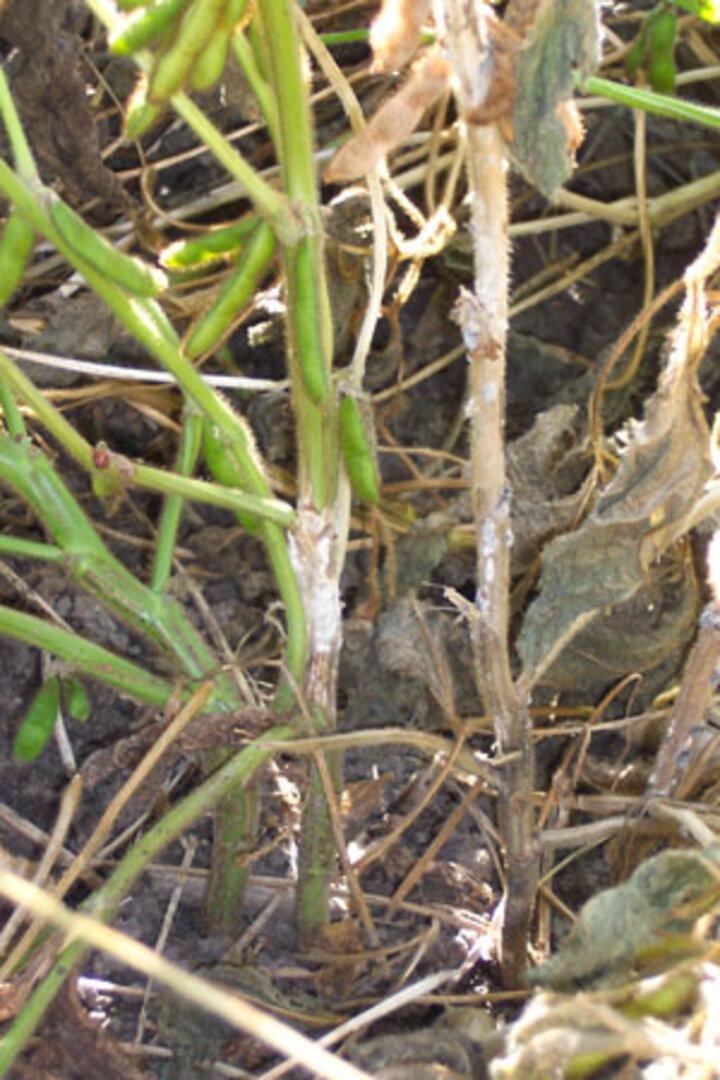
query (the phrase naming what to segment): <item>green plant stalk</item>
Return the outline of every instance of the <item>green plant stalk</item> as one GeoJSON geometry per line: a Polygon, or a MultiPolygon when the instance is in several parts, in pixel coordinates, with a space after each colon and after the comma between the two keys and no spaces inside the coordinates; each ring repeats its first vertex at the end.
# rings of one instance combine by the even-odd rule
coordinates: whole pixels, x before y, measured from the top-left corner
{"type": "MultiPolygon", "coordinates": [[[[169,844],[215,806],[228,791],[249,781],[255,771],[271,757],[274,751],[268,744],[281,739],[290,739],[296,734],[292,727],[286,725],[273,728],[237,754],[169,811],[165,817],[140,838],[120,861],[105,885],[83,904],[82,908],[102,921],[109,922],[117,911],[120,904],[147,865],[169,844]]],[[[30,997],[0,1042],[0,1076],[7,1076],[10,1069],[37,1028],[56,995],[76,968],[86,950],[83,942],[75,941],[65,948],[57,958],[52,968],[30,997]]]]}
{"type": "Polygon", "coordinates": [[[20,175],[26,179],[35,181],[39,180],[37,167],[22,125],[14,105],[4,69],[0,68],[0,110],[11,147],[15,164],[20,175]]]}
{"type": "MultiPolygon", "coordinates": [[[[247,858],[257,847],[261,800],[256,778],[252,777],[241,784],[236,784],[218,800],[213,821],[213,857],[204,898],[204,921],[208,933],[237,937],[241,929],[244,895],[252,864],[247,858]]],[[[216,752],[211,759],[216,766],[221,766],[229,754],[216,752]]]]}
{"type": "MultiPolygon", "coordinates": [[[[204,481],[140,464],[128,463],[128,474],[119,482],[164,494],[206,503],[237,512],[246,512],[284,527],[292,523],[294,512],[288,504],[271,496],[254,495],[243,491],[229,489],[204,481]]],[[[34,385],[12,360],[0,350],[0,375],[33,410],[46,428],[85,469],[101,478],[109,470],[96,468],[92,447],[34,385]]],[[[239,446],[238,453],[242,456],[244,448],[239,446]]]]}
{"type": "MultiPolygon", "coordinates": [[[[322,224],[314,152],[312,117],[304,74],[293,0],[259,0],[258,5],[269,79],[278,108],[279,142],[276,147],[286,193],[306,225],[306,235],[295,244],[282,246],[286,280],[288,360],[293,392],[298,444],[298,502],[301,509],[298,529],[306,532],[295,548],[296,566],[307,608],[308,632],[308,659],[298,686],[302,688],[315,730],[322,733],[335,727],[337,670],[340,628],[339,575],[341,567],[337,552],[344,549],[345,536],[338,536],[338,463],[340,455],[335,388],[331,380],[332,326],[325,271],[322,224]],[[316,528],[318,518],[326,523],[327,535],[322,541],[316,528]],[[337,625],[327,641],[326,626],[337,625]]],[[[336,861],[327,803],[317,768],[313,763],[300,839],[297,915],[300,937],[308,942],[329,919],[329,890],[336,861]]],[[[341,755],[327,755],[327,765],[336,786],[341,784],[341,755]]]]}
{"type": "MultiPolygon", "coordinates": [[[[304,607],[282,530],[279,525],[288,526],[295,514],[287,504],[274,499],[264,474],[256,462],[246,429],[227,404],[211,391],[179,351],[162,319],[161,310],[151,325],[152,337],[147,334],[147,320],[128,328],[142,334],[150,351],[155,341],[157,358],[174,373],[189,394],[194,404],[215,422],[233,447],[233,454],[242,471],[245,488],[258,495],[254,498],[245,491],[221,488],[200,481],[164,474],[156,470],[153,477],[144,466],[134,466],[134,480],[139,483],[155,479],[165,490],[192,497],[192,491],[205,490],[216,503],[237,511],[250,512],[261,521],[259,535],[265,546],[285,609],[287,629],[286,666],[297,683],[301,682],[307,650],[307,640],[304,607]],[[280,512],[278,524],[268,520],[262,509],[280,512]]],[[[231,903],[238,909],[246,874],[236,863],[232,847],[233,839],[239,839],[241,848],[248,846],[249,823],[241,819],[233,820],[231,813],[243,799],[242,791],[228,797],[219,808],[215,826],[218,844],[213,850],[212,895],[208,902],[208,909],[216,908],[225,919],[231,903]],[[225,897],[222,904],[216,904],[215,895],[225,897]]],[[[115,311],[122,320],[121,312],[133,316],[136,310],[153,311],[150,302],[129,301],[114,286],[110,293],[100,279],[97,291],[104,291],[106,302],[115,301],[115,311]]],[[[289,708],[292,702],[290,683],[282,683],[277,699],[279,708],[289,708]]],[[[95,271],[82,268],[89,284],[94,285],[95,271]]],[[[45,407],[44,417],[48,415],[47,405],[37,401],[38,412],[45,407]]],[[[107,578],[102,578],[94,582],[99,588],[106,584],[107,578]]],[[[67,433],[77,447],[79,435],[67,433]]],[[[222,682],[230,682],[225,675],[222,682]]]]}
{"type": "MultiPolygon", "coordinates": [[[[197,678],[213,673],[217,666],[215,656],[188,620],[178,602],[158,595],[135,578],[110,552],[96,533],[93,527],[46,457],[26,440],[19,442],[0,437],[0,467],[4,481],[13,487],[34,511],[63,552],[72,576],[141,636],[151,640],[178,663],[185,675],[197,678]]],[[[217,681],[215,707],[229,709],[237,706],[237,698],[226,675],[217,681]]]]}
{"type": "Polygon", "coordinates": [[[243,32],[237,32],[231,40],[231,49],[260,107],[265,123],[274,145],[278,145],[279,138],[277,105],[269,86],[261,71],[251,44],[243,32]]]}
{"type": "MultiPolygon", "coordinates": [[[[268,55],[261,23],[259,18],[255,17],[250,20],[249,24],[246,28],[246,35],[252,49],[255,60],[260,77],[269,85],[270,81],[268,55]]],[[[275,108],[277,114],[277,102],[275,108]]]]}
{"type": "Polygon", "coordinates": [[[323,233],[319,207],[311,112],[302,68],[300,48],[292,3],[288,0],[264,0],[259,6],[273,92],[278,104],[280,142],[277,147],[285,190],[305,223],[306,236],[293,245],[284,245],[283,257],[288,293],[288,336],[290,371],[293,384],[298,427],[299,490],[319,511],[334,501],[337,454],[333,406],[329,375],[332,353],[332,328],[323,254],[323,233]],[[324,408],[319,408],[323,385],[326,389],[324,408]]]}
{"type": "MultiPolygon", "coordinates": [[[[177,494],[166,498],[157,532],[152,578],[152,589],[157,593],[163,593],[172,574],[172,562],[185,499],[177,494]]],[[[199,455],[202,427],[202,417],[197,412],[187,409],[184,413],[182,430],[176,457],[175,468],[176,475],[191,477],[199,455]]]]}
{"type": "MultiPolygon", "coordinates": [[[[215,423],[227,441],[232,442],[243,469],[245,491],[277,504],[278,510],[285,505],[273,500],[269,482],[256,463],[246,430],[229,405],[209,387],[179,349],[177,337],[159,305],[130,298],[112,282],[106,279],[68,247],[41,206],[34,190],[26,185],[4,162],[0,161],[0,188],[37,229],[82,273],[89,286],[99,295],[122,323],[164,368],[172,373],[183,391],[202,413],[215,423]]],[[[288,627],[288,667],[291,672],[302,671],[306,649],[304,622],[296,621],[303,608],[297,582],[282,532],[277,524],[263,522],[261,533],[285,608],[288,627]]],[[[257,514],[258,507],[249,503],[245,492],[225,491],[223,505],[257,514]]],[[[201,481],[178,478],[173,491],[166,485],[165,492],[189,496],[188,487],[200,485],[201,481]]],[[[69,450],[73,453],[73,445],[83,454],[80,437],[68,425],[69,450]]],[[[285,509],[283,525],[289,524],[293,512],[285,509]]],[[[138,466],[141,476],[147,477],[146,467],[138,466]]],[[[214,485],[207,485],[208,493],[217,490],[214,485]]],[[[286,688],[283,692],[285,701],[290,698],[286,688]]]]}
{"type": "Polygon", "coordinates": [[[15,400],[15,398],[8,384],[4,379],[0,379],[0,402],[6,427],[10,437],[16,439],[25,437],[27,433],[26,425],[15,400]]]}
{"type": "Polygon", "coordinates": [[[716,130],[720,128],[720,110],[709,106],[705,106],[679,98],[661,94],[651,90],[630,86],[597,76],[590,76],[584,79],[577,73],[575,79],[577,89],[586,94],[594,94],[630,108],[641,110],[683,122],[693,123],[716,130]]]}
{"type": "MultiPolygon", "coordinates": [[[[320,774],[315,763],[310,763],[308,787],[303,814],[298,856],[297,917],[300,940],[312,945],[318,931],[330,922],[330,888],[336,861],[336,852],[326,795],[320,774]]],[[[336,752],[323,751],[337,798],[339,798],[342,786],[342,756],[336,752]]],[[[320,734],[327,734],[333,729],[326,721],[327,717],[325,712],[317,729],[320,734]]]]}
{"type": "Polygon", "coordinates": [[[162,709],[169,700],[173,692],[173,685],[160,677],[152,675],[137,665],[84,638],[78,634],[53,625],[46,620],[0,605],[0,635],[7,636],[44,650],[66,662],[79,672],[105,683],[141,702],[162,709]]]}
{"type": "Polygon", "coordinates": [[[0,539],[0,554],[21,558],[29,558],[51,563],[60,563],[64,558],[64,554],[61,548],[57,546],[10,536],[2,535],[0,539]]]}
{"type": "MultiPolygon", "coordinates": [[[[0,161],[0,188],[36,228],[80,271],[92,290],[97,293],[121,322],[166,370],[171,372],[184,392],[224,433],[241,447],[247,446],[247,437],[244,428],[236,419],[230,406],[214,392],[180,351],[178,339],[158,305],[130,297],[112,281],[106,278],[80,257],[64,240],[41,205],[41,192],[36,192],[22,181],[4,162],[0,161]]],[[[271,495],[269,483],[253,461],[248,448],[246,467],[246,487],[249,492],[267,497],[271,495]]]]}
{"type": "MultiPolygon", "coordinates": [[[[189,399],[232,442],[243,469],[246,491],[270,502],[272,493],[264,473],[255,463],[245,430],[228,405],[208,387],[180,351],[177,337],[159,305],[149,300],[139,300],[128,296],[65,242],[42,204],[42,193],[25,184],[8,167],[0,169],[0,185],[31,224],[62,252],[124,325],[175,378],[189,399]]],[[[260,212],[264,214],[281,239],[292,242],[300,232],[288,199],[261,181],[187,97],[178,93],[171,103],[235,178],[246,187],[260,212]]],[[[300,680],[305,665],[306,647],[306,629],[302,599],[281,528],[265,519],[260,530],[285,608],[288,627],[287,667],[300,680]]],[[[104,0],[97,0],[89,5],[112,30],[118,16],[104,0]]],[[[85,581],[107,592],[107,583],[103,576],[91,578],[98,565],[98,560],[86,560],[85,581]]],[[[289,684],[282,686],[278,696],[280,702],[289,704],[292,697],[289,684]]],[[[12,120],[17,115],[9,97],[0,110],[12,120]]],[[[238,509],[245,498],[241,492],[228,492],[238,509]]],[[[228,871],[232,873],[232,852],[225,859],[228,871]]],[[[182,610],[173,613],[182,630],[182,610]]],[[[184,478],[174,478],[187,485],[194,482],[184,478]]],[[[282,524],[288,525],[292,511],[282,524]]],[[[114,604],[119,599],[113,595],[110,599],[114,604]]]]}
{"type": "Polygon", "coordinates": [[[280,242],[292,243],[299,234],[301,227],[286,198],[264,181],[259,176],[230,145],[220,132],[185,93],[173,95],[171,102],[174,109],[233,178],[240,183],[260,214],[268,221],[280,242]]]}

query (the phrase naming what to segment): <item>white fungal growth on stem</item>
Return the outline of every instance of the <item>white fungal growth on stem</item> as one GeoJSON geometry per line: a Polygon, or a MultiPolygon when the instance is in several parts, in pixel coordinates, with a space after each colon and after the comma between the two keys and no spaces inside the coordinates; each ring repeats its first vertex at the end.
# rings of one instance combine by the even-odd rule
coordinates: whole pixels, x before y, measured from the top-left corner
{"type": "Polygon", "coordinates": [[[310,652],[316,654],[328,654],[338,649],[341,639],[341,604],[338,579],[334,569],[333,548],[333,537],[327,521],[313,510],[300,509],[297,523],[289,537],[290,557],[297,576],[306,614],[310,652]]]}

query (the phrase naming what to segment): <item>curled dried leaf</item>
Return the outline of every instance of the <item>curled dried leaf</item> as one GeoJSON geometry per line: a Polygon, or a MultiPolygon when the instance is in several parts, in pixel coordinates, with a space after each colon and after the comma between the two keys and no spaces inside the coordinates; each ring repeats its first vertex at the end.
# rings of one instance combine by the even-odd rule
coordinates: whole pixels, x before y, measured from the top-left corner
{"type": "Polygon", "coordinates": [[[374,57],[371,72],[376,73],[384,73],[401,69],[413,55],[418,46],[421,30],[427,16],[430,6],[429,0],[384,0],[381,12],[373,22],[370,31],[370,40],[374,57]]]}
{"type": "Polygon", "coordinates": [[[338,151],[325,172],[324,179],[329,182],[356,180],[369,172],[416,128],[426,110],[436,102],[446,89],[450,73],[449,63],[438,53],[433,52],[424,57],[415,67],[410,77],[393,96],[384,103],[364,130],[353,137],[338,151]]]}
{"type": "Polygon", "coordinates": [[[520,36],[497,17],[489,4],[477,3],[473,0],[449,0],[445,12],[448,31],[449,53],[453,71],[454,90],[464,119],[472,124],[488,124],[507,116],[512,112],[515,93],[515,55],[522,42],[520,36]]]}

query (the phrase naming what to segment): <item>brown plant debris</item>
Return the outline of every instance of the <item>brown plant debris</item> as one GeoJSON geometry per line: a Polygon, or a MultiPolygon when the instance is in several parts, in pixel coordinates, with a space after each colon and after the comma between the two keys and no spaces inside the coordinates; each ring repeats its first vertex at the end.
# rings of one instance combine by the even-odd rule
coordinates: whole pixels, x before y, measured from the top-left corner
{"type": "Polygon", "coordinates": [[[450,71],[447,61],[434,51],[418,62],[410,76],[398,92],[383,104],[365,129],[349,140],[337,153],[326,170],[324,178],[327,182],[337,182],[357,179],[371,170],[392,150],[410,135],[420,121],[424,113],[445,91],[450,71]]]}

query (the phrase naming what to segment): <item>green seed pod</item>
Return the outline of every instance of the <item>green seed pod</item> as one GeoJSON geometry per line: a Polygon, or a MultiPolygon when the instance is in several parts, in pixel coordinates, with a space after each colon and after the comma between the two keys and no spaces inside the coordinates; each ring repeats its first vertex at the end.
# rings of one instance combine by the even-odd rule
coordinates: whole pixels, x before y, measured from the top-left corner
{"type": "Polygon", "coordinates": [[[84,685],[75,675],[62,677],[62,696],[68,715],[77,722],[82,723],[86,722],[90,715],[91,709],[90,698],[84,685]]]}
{"type": "Polygon", "coordinates": [[[259,220],[256,215],[250,215],[239,222],[219,228],[207,233],[172,243],[163,251],[160,260],[164,268],[176,270],[191,268],[198,268],[217,261],[240,251],[249,234],[257,227],[259,220]]]}
{"type": "Polygon", "coordinates": [[[119,251],[66,203],[54,195],[50,205],[50,216],[58,231],[69,247],[101,274],[124,288],[135,296],[144,297],[155,297],[167,287],[167,279],[161,271],[140,260],[119,251]]]}
{"type": "Polygon", "coordinates": [[[240,311],[253,295],[268,266],[274,252],[275,242],[273,232],[265,222],[261,222],[250,237],[236,268],[221,289],[216,300],[207,312],[202,316],[193,329],[185,345],[185,353],[191,359],[214,348],[222,338],[240,311]]]}
{"type": "Polygon", "coordinates": [[[674,12],[662,9],[658,12],[649,24],[649,46],[650,62],[648,72],[648,78],[653,89],[662,93],[674,93],[676,85],[676,68],[674,60],[674,46],[677,28],[677,17],[674,12]]]}
{"type": "Polygon", "coordinates": [[[226,0],[225,6],[221,15],[221,24],[232,32],[236,30],[238,24],[243,17],[249,5],[249,0],[226,0]]]}
{"type": "Polygon", "coordinates": [[[34,246],[35,236],[32,226],[21,216],[17,210],[13,209],[8,218],[0,240],[0,307],[5,305],[21,283],[26,266],[34,246]]]}
{"type": "Polygon", "coordinates": [[[197,92],[207,92],[221,76],[225,67],[231,38],[247,6],[247,0],[227,0],[214,33],[194,62],[191,73],[191,85],[197,92]]]}
{"type": "Polygon", "coordinates": [[[224,0],[192,0],[189,8],[183,17],[174,40],[167,50],[159,56],[150,79],[149,98],[151,102],[163,102],[173,95],[181,86],[189,74],[195,58],[200,54],[214,33],[223,8],[224,0]]]}
{"type": "Polygon", "coordinates": [[[190,80],[193,90],[201,93],[209,91],[220,78],[226,65],[231,35],[231,30],[223,27],[217,27],[214,33],[194,62],[191,71],[190,80]]]}
{"type": "Polygon", "coordinates": [[[340,408],[340,441],[345,465],[352,489],[360,500],[371,506],[377,505],[380,497],[374,442],[374,430],[371,411],[368,402],[355,396],[349,395],[343,398],[340,408]]]}
{"type": "Polygon", "coordinates": [[[152,4],[152,0],[117,0],[117,5],[120,10],[125,11],[131,11],[141,7],[147,7],[152,4]]]}
{"type": "MultiPolygon", "coordinates": [[[[202,435],[203,441],[203,452],[206,463],[214,479],[222,486],[242,490],[244,487],[242,473],[231,447],[220,435],[216,427],[208,419],[204,419],[202,435]]],[[[257,535],[260,523],[253,515],[236,510],[236,517],[240,525],[253,535],[257,535]]],[[[249,427],[247,426],[248,437],[254,447],[254,437],[249,427]]]]}
{"type": "Polygon", "coordinates": [[[60,697],[59,677],[52,676],[45,681],[35,697],[24,717],[16,734],[13,745],[13,758],[17,763],[30,763],[37,759],[46,746],[52,735],[58,713],[60,697]]]}
{"type": "Polygon", "coordinates": [[[666,57],[671,54],[674,46],[677,29],[677,15],[671,10],[660,10],[651,22],[649,28],[649,49],[652,57],[659,56],[666,57]]]}
{"type": "Polygon", "coordinates": [[[634,82],[636,79],[645,59],[646,46],[645,41],[645,33],[639,34],[625,58],[625,68],[628,78],[634,82]]]}
{"type": "Polygon", "coordinates": [[[111,51],[118,55],[131,55],[153,43],[171,31],[188,0],[163,0],[154,6],[132,18],[123,27],[110,41],[111,51]]]}

